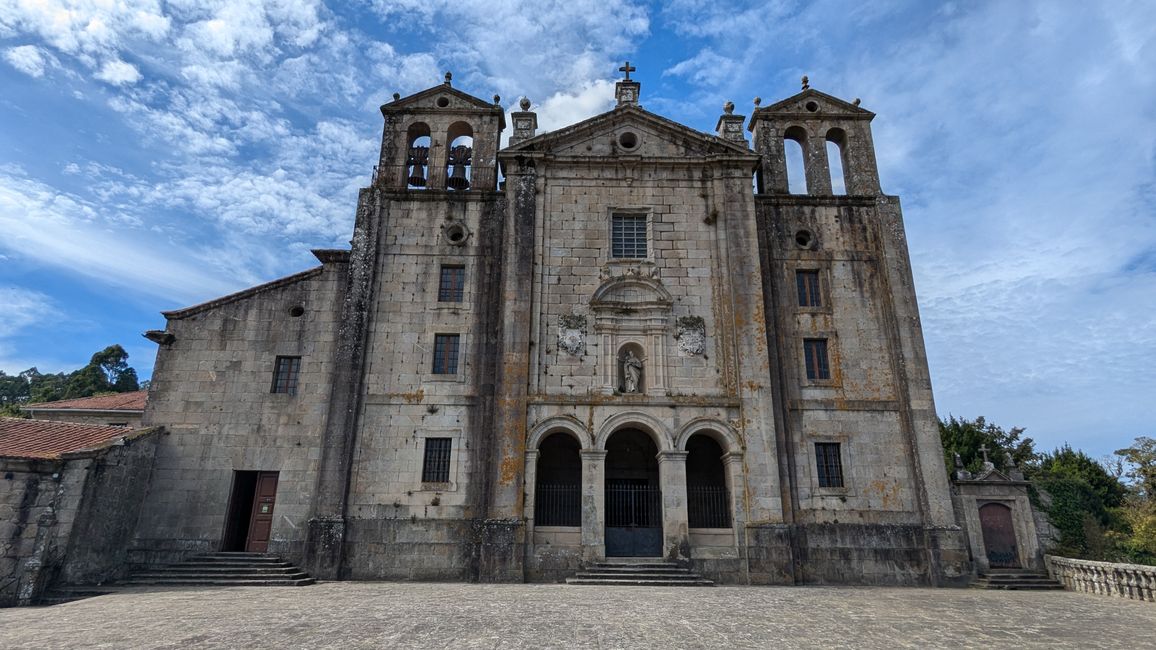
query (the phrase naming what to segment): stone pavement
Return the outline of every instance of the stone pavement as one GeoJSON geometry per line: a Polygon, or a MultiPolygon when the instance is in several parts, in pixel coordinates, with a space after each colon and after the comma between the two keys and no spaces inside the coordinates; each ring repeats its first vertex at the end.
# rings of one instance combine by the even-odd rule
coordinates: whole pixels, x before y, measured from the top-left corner
{"type": "Polygon", "coordinates": [[[325,583],[303,588],[134,589],[51,607],[0,610],[0,647],[10,650],[21,648],[597,648],[934,648],[1156,648],[1156,606],[1150,603],[1066,592],[1013,592],[887,588],[779,587],[658,588],[355,582],[325,583]]]}

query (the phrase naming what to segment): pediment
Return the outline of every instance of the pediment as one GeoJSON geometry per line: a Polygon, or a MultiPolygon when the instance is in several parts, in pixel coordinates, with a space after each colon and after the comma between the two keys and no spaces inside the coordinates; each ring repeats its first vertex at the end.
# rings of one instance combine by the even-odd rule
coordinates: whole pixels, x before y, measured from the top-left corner
{"type": "Polygon", "coordinates": [[[391,112],[412,111],[495,110],[502,111],[500,105],[473,96],[446,84],[441,84],[382,105],[381,109],[383,113],[391,112]]]}
{"type": "Polygon", "coordinates": [[[673,297],[658,279],[636,275],[624,275],[605,280],[595,291],[589,303],[594,310],[611,309],[637,309],[649,307],[669,308],[673,302],[673,297]]]}
{"type": "Polygon", "coordinates": [[[873,113],[854,104],[810,88],[795,95],[768,106],[757,109],[755,116],[756,120],[760,114],[795,114],[803,116],[819,118],[832,116],[849,117],[868,120],[874,117],[873,113]]]}
{"type": "Polygon", "coordinates": [[[700,132],[632,105],[625,105],[565,128],[543,134],[504,149],[502,153],[524,153],[539,152],[568,157],[590,157],[627,156],[647,158],[677,157],[681,158],[720,155],[755,155],[743,145],[700,132]]]}

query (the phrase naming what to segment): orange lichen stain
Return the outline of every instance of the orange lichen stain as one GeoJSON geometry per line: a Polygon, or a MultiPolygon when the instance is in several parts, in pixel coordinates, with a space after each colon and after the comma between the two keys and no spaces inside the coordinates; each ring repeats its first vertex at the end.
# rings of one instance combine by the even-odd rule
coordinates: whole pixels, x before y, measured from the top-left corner
{"type": "Polygon", "coordinates": [[[757,392],[763,388],[763,386],[757,382],[751,380],[746,382],[745,386],[748,391],[753,392],[757,392]]]}
{"type": "Polygon", "coordinates": [[[399,398],[410,404],[420,403],[424,398],[424,390],[420,388],[418,390],[410,392],[394,393],[387,394],[388,397],[393,398],[399,398]]]}
{"type": "Polygon", "coordinates": [[[508,485],[512,483],[519,474],[520,466],[519,459],[515,457],[508,457],[501,462],[499,479],[502,485],[508,485]]]}
{"type": "Polygon", "coordinates": [[[865,489],[865,492],[875,492],[879,493],[882,499],[883,508],[887,510],[897,510],[900,504],[899,494],[900,486],[896,481],[876,480],[870,482],[865,489]]]}

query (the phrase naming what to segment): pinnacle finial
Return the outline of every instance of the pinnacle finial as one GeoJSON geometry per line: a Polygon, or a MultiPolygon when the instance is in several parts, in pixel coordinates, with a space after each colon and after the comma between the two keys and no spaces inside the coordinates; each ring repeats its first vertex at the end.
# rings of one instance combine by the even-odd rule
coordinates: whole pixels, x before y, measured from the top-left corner
{"type": "Polygon", "coordinates": [[[444,80],[445,85],[451,85],[452,79],[452,73],[453,72],[447,71],[444,76],[445,82],[444,80]]]}
{"type": "Polygon", "coordinates": [[[802,86],[802,90],[806,90],[810,88],[808,75],[803,75],[801,79],[802,86]]]}
{"type": "Polygon", "coordinates": [[[392,96],[394,101],[400,100],[401,96],[399,92],[394,92],[392,96]]]}
{"type": "Polygon", "coordinates": [[[520,108],[524,111],[529,111],[531,107],[531,102],[527,97],[523,96],[519,103],[520,108]]]}
{"type": "Polygon", "coordinates": [[[500,105],[501,98],[499,94],[494,94],[493,97],[493,101],[495,105],[500,105]]]}
{"type": "Polygon", "coordinates": [[[758,108],[761,104],[761,97],[757,96],[756,96],[753,101],[755,107],[758,108]]]}
{"type": "Polygon", "coordinates": [[[728,115],[734,114],[733,113],[735,106],[732,101],[727,101],[724,105],[724,112],[728,115]]]}
{"type": "Polygon", "coordinates": [[[855,98],[852,103],[853,103],[853,105],[857,107],[860,106],[861,101],[860,98],[855,98]]]}

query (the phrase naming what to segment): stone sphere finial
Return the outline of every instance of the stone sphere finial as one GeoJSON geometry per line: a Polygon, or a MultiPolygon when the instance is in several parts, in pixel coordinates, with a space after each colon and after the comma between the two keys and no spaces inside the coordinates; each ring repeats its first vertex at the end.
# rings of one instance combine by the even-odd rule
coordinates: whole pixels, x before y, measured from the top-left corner
{"type": "Polygon", "coordinates": [[[499,105],[500,104],[501,98],[499,94],[494,94],[493,97],[493,101],[495,105],[499,105]]]}
{"type": "Polygon", "coordinates": [[[452,73],[453,72],[447,71],[444,76],[445,81],[443,82],[447,85],[451,85],[452,79],[452,73]]]}
{"type": "Polygon", "coordinates": [[[859,106],[861,102],[860,98],[855,98],[853,101],[853,105],[855,106],[859,106]]]}
{"type": "Polygon", "coordinates": [[[531,103],[529,99],[523,96],[519,103],[520,108],[524,111],[528,111],[531,107],[531,103]]]}
{"type": "Polygon", "coordinates": [[[755,107],[758,108],[761,104],[761,97],[757,96],[756,96],[753,101],[755,107]]]}
{"type": "Polygon", "coordinates": [[[809,79],[807,75],[803,75],[801,79],[802,87],[803,90],[806,90],[810,88],[809,83],[809,79]]]}
{"type": "Polygon", "coordinates": [[[396,92],[394,92],[392,96],[394,101],[398,101],[401,97],[400,93],[396,92]]]}
{"type": "Polygon", "coordinates": [[[724,105],[724,112],[728,115],[734,114],[733,113],[735,106],[732,101],[727,101],[724,105]]]}

